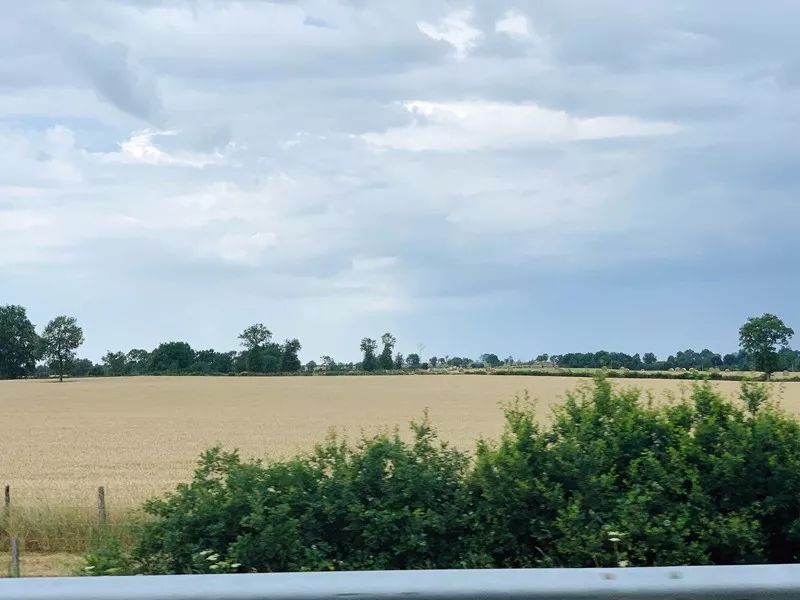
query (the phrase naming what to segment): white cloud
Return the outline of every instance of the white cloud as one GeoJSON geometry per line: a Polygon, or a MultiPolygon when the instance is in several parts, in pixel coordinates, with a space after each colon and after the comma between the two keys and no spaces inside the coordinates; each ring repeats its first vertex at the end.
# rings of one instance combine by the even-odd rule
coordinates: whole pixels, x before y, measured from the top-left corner
{"type": "Polygon", "coordinates": [[[258,264],[264,251],[275,246],[277,242],[277,235],[273,232],[258,232],[251,234],[225,234],[209,245],[215,255],[228,262],[246,264],[258,264]]]}
{"type": "Polygon", "coordinates": [[[648,121],[626,116],[576,117],[564,111],[543,108],[535,104],[518,104],[483,101],[442,102],[411,101],[404,104],[405,109],[415,117],[413,123],[378,133],[373,132],[362,135],[362,139],[375,147],[414,151],[431,150],[453,152],[522,147],[531,144],[673,134],[680,128],[672,123],[648,121]]]}
{"type": "Polygon", "coordinates": [[[500,19],[496,21],[495,28],[496,32],[506,34],[515,39],[527,39],[531,37],[531,33],[529,27],[528,20],[526,16],[515,11],[507,11],[500,19]]]}
{"type": "Polygon", "coordinates": [[[0,231],[4,231],[8,232],[30,230],[50,224],[51,220],[48,216],[31,210],[16,209],[10,210],[0,210],[0,231]]]}
{"type": "Polygon", "coordinates": [[[154,138],[161,136],[169,136],[176,135],[176,131],[165,131],[143,130],[131,134],[128,140],[121,143],[119,152],[107,153],[105,157],[107,161],[134,164],[144,164],[156,166],[185,166],[199,168],[223,162],[225,157],[223,153],[217,152],[210,154],[188,153],[168,153],[155,145],[154,138]]]}
{"type": "Polygon", "coordinates": [[[475,48],[483,37],[483,32],[469,24],[472,17],[472,9],[453,11],[438,22],[438,24],[434,24],[424,21],[418,21],[417,26],[420,31],[432,39],[446,42],[454,47],[456,57],[460,60],[466,59],[471,50],[475,48]]]}

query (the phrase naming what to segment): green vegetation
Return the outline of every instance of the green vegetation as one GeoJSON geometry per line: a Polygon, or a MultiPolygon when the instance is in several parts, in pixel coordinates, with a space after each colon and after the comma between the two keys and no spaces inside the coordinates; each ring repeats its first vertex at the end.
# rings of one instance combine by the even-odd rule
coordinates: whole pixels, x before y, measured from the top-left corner
{"type": "Polygon", "coordinates": [[[59,380],[63,381],[65,371],[75,358],[75,351],[84,341],[83,330],[78,326],[76,318],[62,315],[50,321],[46,326],[41,337],[42,351],[42,357],[59,374],[59,380]]]}
{"type": "Polygon", "coordinates": [[[303,365],[299,357],[302,346],[297,338],[287,338],[282,344],[274,341],[272,332],[260,322],[247,327],[238,337],[242,347],[240,351],[196,350],[186,341],[168,341],[151,350],[109,351],[102,357],[102,365],[86,359],[76,359],[74,351],[83,341],[82,331],[73,317],[58,317],[50,322],[40,339],[21,306],[0,306],[0,379],[36,376],[49,378],[52,374],[76,376],[170,375],[179,374],[204,375],[333,374],[397,373],[435,370],[439,372],[490,369],[492,374],[502,374],[499,370],[512,369],[515,374],[552,375],[585,374],[580,370],[608,370],[609,376],[659,377],[665,373],[682,379],[694,377],[683,372],[692,370],[701,371],[717,379],[716,371],[734,372],[756,370],[768,378],[774,371],[800,371],[800,352],[787,347],[793,331],[776,316],[769,314],[749,319],[740,330],[740,348],[739,352],[722,355],[707,349],[698,352],[691,349],[680,351],[660,361],[653,352],[630,354],[606,351],[558,354],[540,353],[532,360],[515,360],[511,355],[502,360],[496,353],[482,353],[478,359],[460,356],[431,357],[425,362],[416,352],[404,356],[396,351],[397,339],[387,331],[378,340],[368,337],[361,339],[359,346],[362,356],[359,362],[340,363],[327,354],[303,365]],[[383,347],[378,354],[379,341],[383,347]]]}
{"type": "Polygon", "coordinates": [[[36,362],[38,338],[33,325],[27,316],[25,307],[13,305],[0,306],[0,379],[12,379],[22,377],[33,371],[36,362]]]}
{"type": "Polygon", "coordinates": [[[360,349],[363,354],[363,359],[361,365],[363,371],[373,371],[377,369],[378,365],[378,361],[375,355],[375,351],[377,347],[377,342],[371,338],[366,337],[361,340],[360,349]]]}
{"type": "Polygon", "coordinates": [[[93,548],[113,543],[129,546],[135,542],[138,523],[143,517],[138,511],[112,511],[105,523],[99,524],[97,509],[89,507],[63,506],[48,504],[35,504],[33,505],[13,505],[9,511],[4,510],[0,518],[0,548],[7,548],[10,537],[16,537],[22,542],[25,552],[62,553],[82,554],[93,548]]]}
{"type": "Polygon", "coordinates": [[[571,567],[703,564],[784,563],[800,560],[800,424],[772,405],[763,384],[744,383],[738,401],[725,400],[708,382],[696,383],[687,398],[658,405],[635,390],[616,391],[606,379],[600,378],[570,394],[547,427],[536,423],[533,404],[523,397],[505,407],[506,427],[499,441],[480,441],[474,453],[461,452],[440,441],[427,419],[413,425],[411,442],[392,432],[361,440],[354,447],[333,436],[310,453],[287,461],[267,463],[242,461],[237,454],[216,448],[205,453],[191,482],[144,506],[149,519],[137,527],[134,545],[114,544],[100,546],[87,557],[88,573],[167,573],[494,567],[571,567]]]}
{"type": "Polygon", "coordinates": [[[740,329],[740,344],[742,348],[752,358],[755,369],[765,373],[767,377],[780,366],[780,357],[777,351],[777,345],[786,346],[790,338],[794,335],[794,331],[783,323],[779,318],[774,315],[767,313],[761,317],[749,319],[740,329]]]}

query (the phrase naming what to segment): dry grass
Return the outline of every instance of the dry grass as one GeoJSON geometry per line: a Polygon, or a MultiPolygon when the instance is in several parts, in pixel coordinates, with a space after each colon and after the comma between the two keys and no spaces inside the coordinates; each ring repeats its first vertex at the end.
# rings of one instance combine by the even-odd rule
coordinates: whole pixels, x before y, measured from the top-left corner
{"type": "MultiPolygon", "coordinates": [[[[50,552],[46,553],[36,552],[21,553],[19,569],[21,577],[60,577],[66,575],[72,575],[81,563],[80,555],[63,552],[50,552]]],[[[6,552],[0,552],[0,577],[8,577],[11,563],[11,555],[6,552]]]]}
{"type": "MultiPolygon", "coordinates": [[[[21,553],[20,558],[20,575],[24,577],[45,577],[64,576],[73,574],[81,563],[81,557],[74,554],[59,552],[57,553],[21,553]]],[[[0,577],[7,577],[10,570],[10,555],[0,551],[0,577]]]]}
{"type": "MultiPolygon", "coordinates": [[[[585,380],[563,377],[451,375],[436,376],[212,378],[206,377],[103,378],[66,381],[0,381],[0,483],[10,483],[14,506],[73,507],[92,511],[98,484],[106,486],[110,515],[188,479],[199,453],[213,444],[239,448],[244,456],[284,457],[310,447],[332,427],[351,436],[397,425],[402,427],[411,419],[419,418],[426,406],[444,438],[469,449],[478,436],[497,436],[504,422],[497,404],[527,390],[538,402],[543,419],[566,392],[585,380]]],[[[658,396],[687,389],[687,382],[658,380],[618,380],[617,386],[638,386],[658,396]]],[[[787,411],[800,412],[800,383],[773,384],[787,411]]],[[[717,385],[726,392],[735,393],[739,384],[721,381],[717,385]]]]}
{"type": "Polygon", "coordinates": [[[19,540],[23,553],[33,552],[46,553],[57,552],[86,553],[92,546],[112,537],[126,545],[131,541],[133,524],[142,517],[140,512],[129,506],[111,515],[105,524],[100,525],[96,509],[86,507],[62,506],[38,503],[18,506],[14,504],[8,514],[4,514],[0,520],[0,550],[9,549],[9,538],[15,537],[19,540]]]}

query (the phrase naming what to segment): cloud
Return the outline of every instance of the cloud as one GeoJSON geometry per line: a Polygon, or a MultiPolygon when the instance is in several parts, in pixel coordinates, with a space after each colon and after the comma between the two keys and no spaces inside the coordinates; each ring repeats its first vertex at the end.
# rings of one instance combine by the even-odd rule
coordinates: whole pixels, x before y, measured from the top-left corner
{"type": "Polygon", "coordinates": [[[133,60],[127,47],[119,43],[100,43],[88,36],[75,36],[69,44],[70,51],[68,55],[91,83],[97,94],[124,112],[147,121],[152,121],[158,118],[162,108],[158,82],[153,75],[133,60]]]}
{"type": "Polygon", "coordinates": [[[225,157],[222,152],[216,152],[212,154],[188,153],[175,154],[166,152],[155,145],[154,138],[161,136],[174,136],[178,132],[168,131],[142,130],[134,133],[125,141],[120,144],[120,151],[104,154],[103,158],[108,161],[130,164],[144,164],[154,166],[181,166],[199,168],[211,165],[220,164],[224,161],[225,157]]]}
{"type": "Polygon", "coordinates": [[[359,338],[389,330],[398,336],[402,353],[424,342],[432,353],[480,353],[493,348],[524,356],[536,351],[590,350],[600,345],[641,352],[699,344],[733,348],[740,318],[768,308],[800,324],[792,261],[800,250],[795,223],[800,222],[798,129],[796,31],[800,8],[784,3],[726,3],[724,15],[712,3],[626,2],[619,0],[499,3],[488,0],[383,2],[316,0],[296,2],[60,2],[11,4],[0,22],[0,276],[4,299],[28,305],[38,322],[64,312],[78,315],[87,333],[86,353],[97,358],[110,347],[151,346],[171,336],[202,346],[230,347],[243,324],[262,321],[303,341],[305,359],[322,353],[355,359],[359,338]],[[687,297],[715,310],[671,317],[687,297]],[[160,305],[190,309],[153,311],[153,298],[160,305]]]}
{"type": "Polygon", "coordinates": [[[576,117],[563,111],[544,108],[534,104],[518,104],[481,101],[436,102],[415,100],[403,104],[414,120],[411,124],[392,128],[380,133],[368,132],[361,137],[370,145],[398,150],[419,151],[428,150],[454,152],[525,147],[534,144],[633,137],[668,135],[681,130],[677,124],[665,122],[651,122],[627,116],[576,117]]]}
{"type": "Polygon", "coordinates": [[[277,244],[277,235],[273,232],[259,232],[248,234],[225,234],[210,245],[212,252],[227,262],[246,264],[258,264],[263,253],[277,244]]]}
{"type": "Polygon", "coordinates": [[[311,15],[307,15],[303,20],[303,24],[311,27],[326,28],[331,28],[331,25],[325,20],[311,15]]]}
{"type": "Polygon", "coordinates": [[[495,26],[495,32],[504,33],[510,37],[521,40],[528,40],[531,36],[527,17],[521,13],[514,11],[507,11],[501,18],[496,21],[495,26]]]}
{"type": "Polygon", "coordinates": [[[354,258],[352,261],[352,268],[354,272],[365,272],[385,269],[391,267],[397,263],[397,257],[370,257],[368,258],[354,258]]]}
{"type": "Polygon", "coordinates": [[[469,24],[472,17],[472,10],[467,9],[451,12],[436,24],[425,21],[418,21],[417,26],[420,31],[432,39],[446,42],[454,48],[456,59],[463,60],[469,55],[470,51],[476,47],[484,36],[483,32],[469,24]]]}

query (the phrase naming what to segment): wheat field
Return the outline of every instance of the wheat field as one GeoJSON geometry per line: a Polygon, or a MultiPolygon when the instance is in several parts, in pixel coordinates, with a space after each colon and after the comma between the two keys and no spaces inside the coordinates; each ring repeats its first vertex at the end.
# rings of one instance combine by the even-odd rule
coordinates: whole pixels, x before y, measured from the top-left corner
{"type": "MultiPolygon", "coordinates": [[[[498,435],[504,422],[499,404],[527,391],[537,402],[539,414],[546,420],[552,406],[562,400],[564,393],[587,380],[563,377],[459,375],[330,377],[146,377],[81,379],[59,382],[46,380],[0,381],[0,483],[10,484],[14,505],[87,508],[94,506],[97,486],[105,485],[110,510],[133,506],[153,495],[164,492],[189,478],[199,453],[216,444],[239,449],[244,456],[282,458],[309,448],[332,428],[351,438],[406,424],[429,410],[431,419],[445,439],[463,448],[472,448],[476,437],[498,435]]],[[[659,397],[682,394],[689,388],[686,381],[648,380],[618,380],[614,385],[639,387],[659,397]]],[[[800,413],[800,383],[772,384],[774,394],[788,411],[800,413]]],[[[736,394],[739,385],[732,382],[716,383],[726,393],[736,394]]]]}

